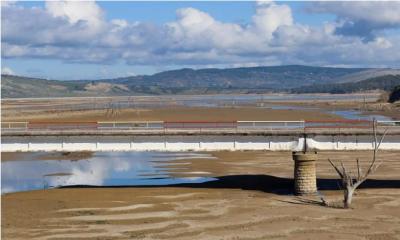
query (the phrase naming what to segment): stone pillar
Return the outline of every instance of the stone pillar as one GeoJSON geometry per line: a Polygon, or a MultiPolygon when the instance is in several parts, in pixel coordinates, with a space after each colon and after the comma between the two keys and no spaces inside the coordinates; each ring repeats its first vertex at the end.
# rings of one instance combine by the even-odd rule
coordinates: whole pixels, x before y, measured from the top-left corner
{"type": "Polygon", "coordinates": [[[296,195],[302,195],[313,194],[317,192],[316,177],[316,168],[317,152],[293,152],[293,159],[295,163],[294,172],[294,189],[296,195]]]}

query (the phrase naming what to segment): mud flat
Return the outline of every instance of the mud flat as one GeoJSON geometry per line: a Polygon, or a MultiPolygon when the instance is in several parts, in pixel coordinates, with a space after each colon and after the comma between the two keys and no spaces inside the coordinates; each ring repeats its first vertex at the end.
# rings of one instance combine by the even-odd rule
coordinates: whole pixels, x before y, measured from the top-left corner
{"type": "Polygon", "coordinates": [[[254,107],[222,108],[190,107],[170,107],[159,109],[117,109],[113,111],[107,110],[83,110],[46,112],[22,113],[6,113],[2,118],[3,121],[27,121],[38,122],[42,121],[49,122],[65,122],[104,121],[222,121],[245,120],[274,120],[278,121],[303,120],[326,120],[341,119],[340,117],[333,114],[324,113],[317,111],[263,109],[254,107]]]}
{"type": "MultiPolygon", "coordinates": [[[[34,159],[43,160],[66,160],[75,161],[87,159],[93,156],[93,152],[85,151],[81,151],[83,152],[57,152],[47,153],[35,154],[38,156],[34,156],[34,159]]],[[[2,152],[1,155],[1,161],[3,162],[7,161],[26,160],[27,158],[32,159],[32,154],[28,154],[20,152],[2,152]]]]}
{"type": "MultiPolygon", "coordinates": [[[[400,239],[400,164],[398,151],[380,153],[385,162],[356,195],[353,209],[346,210],[322,207],[314,197],[300,198],[291,195],[293,163],[290,152],[216,152],[212,154],[218,159],[182,159],[173,161],[184,163],[180,169],[172,173],[175,176],[188,176],[193,177],[203,174],[219,177],[217,181],[197,184],[188,184],[169,186],[132,187],[120,188],[71,188],[33,191],[7,194],[2,196],[2,239],[242,239],[400,239]]],[[[329,157],[350,166],[354,164],[354,158],[359,157],[362,165],[366,165],[370,152],[321,152],[317,167],[320,189],[332,202],[341,199],[341,192],[336,189],[336,176],[326,160],[329,157]]]]}

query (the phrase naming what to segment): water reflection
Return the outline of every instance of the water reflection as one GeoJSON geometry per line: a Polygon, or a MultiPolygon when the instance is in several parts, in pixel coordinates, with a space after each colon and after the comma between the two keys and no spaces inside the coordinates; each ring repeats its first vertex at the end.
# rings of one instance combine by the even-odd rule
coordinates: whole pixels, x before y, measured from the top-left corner
{"type": "Polygon", "coordinates": [[[333,111],[329,110],[325,110],[321,108],[316,107],[302,106],[280,105],[273,105],[269,106],[265,106],[263,107],[270,108],[276,110],[294,110],[315,111],[320,111],[336,115],[342,117],[346,119],[355,120],[372,120],[374,119],[380,121],[391,121],[394,119],[393,118],[382,115],[376,114],[370,114],[355,110],[337,110],[333,111]]]}
{"type": "Polygon", "coordinates": [[[14,192],[73,185],[112,186],[141,185],[165,185],[169,184],[203,182],[213,180],[214,178],[200,176],[183,178],[175,178],[169,174],[190,162],[174,162],[174,160],[185,159],[191,159],[212,158],[210,155],[197,153],[171,153],[137,152],[98,152],[88,159],[75,161],[67,160],[37,160],[40,156],[47,153],[28,153],[17,160],[7,161],[1,163],[2,171],[1,179],[2,183],[2,193],[14,192]]]}
{"type": "Polygon", "coordinates": [[[352,110],[342,110],[340,111],[332,111],[328,112],[342,117],[347,119],[356,120],[372,120],[374,119],[380,121],[389,121],[394,120],[390,117],[376,114],[364,114],[360,111],[352,110]]]}

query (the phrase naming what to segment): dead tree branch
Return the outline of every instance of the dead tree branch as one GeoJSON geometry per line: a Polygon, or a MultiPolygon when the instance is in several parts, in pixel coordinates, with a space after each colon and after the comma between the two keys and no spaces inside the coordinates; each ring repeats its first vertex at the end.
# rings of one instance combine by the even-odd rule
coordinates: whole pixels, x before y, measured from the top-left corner
{"type": "Polygon", "coordinates": [[[345,208],[349,208],[351,204],[353,195],[355,191],[361,184],[367,180],[369,176],[377,170],[382,163],[383,162],[378,162],[378,151],[387,133],[387,127],[384,131],[382,135],[378,138],[377,129],[377,122],[374,118],[372,125],[373,137],[373,147],[372,160],[364,174],[363,173],[362,168],[360,162],[358,158],[356,159],[357,165],[357,176],[353,176],[352,172],[346,168],[343,162],[340,162],[340,168],[329,159],[328,160],[339,176],[341,180],[341,185],[344,191],[344,199],[343,203],[345,208]]]}

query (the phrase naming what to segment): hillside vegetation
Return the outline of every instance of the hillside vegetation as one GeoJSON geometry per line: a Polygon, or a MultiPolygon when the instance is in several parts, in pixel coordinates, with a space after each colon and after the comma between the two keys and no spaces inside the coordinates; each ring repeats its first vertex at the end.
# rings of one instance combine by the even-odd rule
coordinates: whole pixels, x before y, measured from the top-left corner
{"type": "MultiPolygon", "coordinates": [[[[62,81],[41,79],[7,75],[2,75],[2,98],[43,97],[86,96],[140,95],[183,94],[243,93],[289,92],[294,88],[293,92],[329,92],[340,93],[358,90],[356,80],[364,80],[366,76],[375,76],[388,73],[396,73],[400,75],[400,70],[392,69],[339,68],[302,66],[298,65],[291,65],[287,66],[216,69],[184,69],[161,72],[156,74],[121,78],[96,80],[62,81]],[[340,90],[343,86],[347,90],[340,90]],[[339,83],[346,85],[337,85],[339,83]]],[[[396,79],[388,79],[380,83],[372,83],[380,78],[370,80],[371,88],[387,89],[387,85],[392,85],[391,81],[398,81],[398,76],[393,75],[396,79]]]]}
{"type": "Polygon", "coordinates": [[[384,76],[376,77],[367,79],[362,81],[354,82],[343,83],[325,84],[317,84],[305,87],[297,88],[292,89],[291,92],[296,93],[328,93],[337,94],[357,92],[363,91],[374,90],[381,90],[390,91],[396,86],[400,85],[400,75],[386,75],[384,76]]]}
{"type": "Polygon", "coordinates": [[[366,69],[334,68],[314,67],[293,65],[291,66],[261,67],[235,68],[227,69],[202,69],[198,70],[188,69],[184,69],[162,72],[149,76],[145,76],[122,78],[113,80],[113,82],[127,84],[131,89],[138,86],[158,88],[158,89],[174,91],[185,91],[189,89],[197,89],[201,91],[220,91],[229,89],[230,91],[237,90],[262,91],[287,89],[290,86],[298,86],[309,85],[315,83],[326,83],[335,82],[335,79],[342,77],[346,75],[364,71],[366,69]]]}
{"type": "Polygon", "coordinates": [[[1,89],[2,98],[15,98],[38,97],[55,97],[78,96],[100,96],[129,94],[130,90],[123,85],[99,82],[83,81],[66,81],[48,80],[35,78],[31,78],[7,75],[2,75],[1,80],[2,80],[1,89]]]}
{"type": "Polygon", "coordinates": [[[391,91],[391,92],[389,96],[389,102],[392,103],[400,101],[400,85],[396,87],[391,91]]]}

